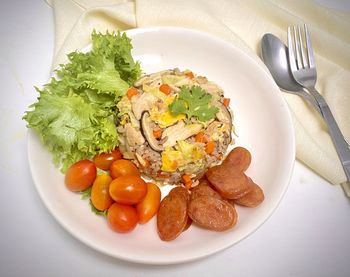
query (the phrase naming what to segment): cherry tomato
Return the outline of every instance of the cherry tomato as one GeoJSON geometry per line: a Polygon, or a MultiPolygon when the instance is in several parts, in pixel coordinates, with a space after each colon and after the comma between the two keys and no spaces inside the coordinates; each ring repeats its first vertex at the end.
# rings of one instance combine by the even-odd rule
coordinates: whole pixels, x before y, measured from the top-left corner
{"type": "Polygon", "coordinates": [[[67,171],[65,177],[65,183],[68,189],[75,192],[84,190],[91,186],[93,183],[96,177],[96,172],[97,172],[95,164],[92,161],[88,160],[81,160],[71,166],[67,171]]]}
{"type": "Polygon", "coordinates": [[[136,210],[133,206],[126,205],[115,203],[113,203],[108,210],[107,217],[107,221],[110,227],[115,231],[120,233],[124,233],[132,231],[136,226],[138,221],[138,216],[136,210]]]}
{"type": "Polygon", "coordinates": [[[112,177],[114,179],[121,176],[131,175],[136,176],[140,176],[140,173],[138,169],[135,164],[134,165],[131,161],[123,159],[119,159],[121,160],[117,160],[112,163],[110,169],[110,174],[112,177]]]}
{"type": "Polygon", "coordinates": [[[139,219],[139,223],[143,224],[148,222],[157,212],[160,204],[161,196],[161,192],[158,186],[152,183],[147,183],[147,193],[146,195],[141,202],[136,205],[136,209],[138,214],[139,219]]]}
{"type": "Polygon", "coordinates": [[[100,174],[102,175],[98,175],[94,182],[92,186],[91,193],[91,201],[94,206],[97,210],[103,211],[108,209],[112,204],[114,202],[112,198],[110,197],[109,192],[109,186],[112,181],[112,178],[107,174],[100,174]]]}
{"type": "Polygon", "coordinates": [[[97,167],[103,170],[109,170],[110,167],[113,162],[117,160],[122,159],[122,155],[118,148],[115,150],[109,153],[104,153],[96,155],[93,160],[96,166],[97,167]]]}
{"type": "Polygon", "coordinates": [[[147,185],[141,177],[128,175],[129,176],[122,176],[115,179],[110,183],[109,192],[110,195],[115,202],[122,204],[126,204],[131,205],[139,203],[147,194],[147,185]]]}

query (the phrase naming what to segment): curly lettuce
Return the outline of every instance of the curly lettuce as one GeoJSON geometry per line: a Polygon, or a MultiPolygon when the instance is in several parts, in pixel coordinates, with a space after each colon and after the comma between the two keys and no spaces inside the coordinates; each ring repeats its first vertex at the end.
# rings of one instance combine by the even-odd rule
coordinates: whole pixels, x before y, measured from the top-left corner
{"type": "Polygon", "coordinates": [[[72,164],[78,160],[90,158],[96,154],[113,150],[118,144],[118,138],[114,121],[117,111],[116,105],[121,97],[125,94],[127,90],[141,75],[140,63],[134,61],[131,55],[131,41],[124,32],[100,34],[93,31],[92,36],[92,47],[91,51],[84,53],[76,51],[68,54],[68,63],[60,65],[56,72],[56,77],[51,78],[50,82],[44,86],[42,90],[38,89],[39,94],[38,101],[31,105],[30,110],[25,113],[23,119],[27,121],[27,127],[35,130],[44,144],[53,155],[53,162],[64,171],[72,164]]]}

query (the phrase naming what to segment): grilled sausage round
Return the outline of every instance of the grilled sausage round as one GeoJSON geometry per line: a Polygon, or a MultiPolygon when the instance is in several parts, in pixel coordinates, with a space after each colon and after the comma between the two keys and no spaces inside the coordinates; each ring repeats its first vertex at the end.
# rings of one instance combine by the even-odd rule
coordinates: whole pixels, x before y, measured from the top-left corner
{"type": "Polygon", "coordinates": [[[255,183],[249,178],[249,182],[251,187],[252,187],[251,191],[242,197],[238,199],[234,200],[234,203],[244,206],[249,207],[255,207],[257,206],[264,201],[264,193],[260,186],[255,183]]]}
{"type": "Polygon", "coordinates": [[[194,199],[189,202],[189,207],[188,211],[189,215],[193,221],[200,226],[207,229],[215,231],[224,231],[229,229],[233,227],[237,222],[237,213],[233,205],[224,200],[222,200],[209,196],[201,196],[194,199]]]}
{"type": "Polygon", "coordinates": [[[218,199],[222,199],[222,198],[219,193],[212,188],[207,180],[206,179],[202,181],[201,180],[199,184],[192,189],[191,194],[191,199],[193,199],[202,196],[211,196],[218,199]]]}
{"type": "Polygon", "coordinates": [[[224,166],[220,165],[211,168],[207,171],[206,175],[209,181],[215,188],[219,192],[222,197],[230,199],[237,199],[242,197],[246,194],[251,190],[251,186],[249,186],[249,180],[247,176],[243,173],[232,169],[227,170],[224,166]]]}
{"type": "Polygon", "coordinates": [[[168,194],[161,202],[157,215],[157,229],[160,239],[164,241],[169,241],[173,240],[179,236],[186,226],[188,219],[188,202],[186,198],[182,192],[180,190],[176,191],[168,194]]]}
{"type": "Polygon", "coordinates": [[[186,200],[187,201],[189,201],[190,197],[189,190],[182,186],[176,186],[178,187],[174,187],[169,193],[169,195],[175,194],[179,194],[183,196],[186,200]]]}
{"type": "Polygon", "coordinates": [[[234,167],[236,171],[240,171],[243,172],[247,170],[251,163],[251,153],[246,148],[242,147],[234,147],[236,148],[232,149],[225,159],[223,163],[224,164],[225,163],[230,167],[234,167]]]}

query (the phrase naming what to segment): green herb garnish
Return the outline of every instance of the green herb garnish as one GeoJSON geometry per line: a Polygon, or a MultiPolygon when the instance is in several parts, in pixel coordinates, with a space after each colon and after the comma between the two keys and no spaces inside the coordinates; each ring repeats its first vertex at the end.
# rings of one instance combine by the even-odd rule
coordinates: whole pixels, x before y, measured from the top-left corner
{"type": "Polygon", "coordinates": [[[218,111],[218,108],[211,105],[212,95],[208,93],[199,86],[194,86],[190,87],[184,86],[181,90],[176,98],[173,102],[169,107],[169,109],[172,115],[176,116],[180,114],[186,114],[188,118],[195,117],[200,121],[205,122],[213,119],[218,111]]]}

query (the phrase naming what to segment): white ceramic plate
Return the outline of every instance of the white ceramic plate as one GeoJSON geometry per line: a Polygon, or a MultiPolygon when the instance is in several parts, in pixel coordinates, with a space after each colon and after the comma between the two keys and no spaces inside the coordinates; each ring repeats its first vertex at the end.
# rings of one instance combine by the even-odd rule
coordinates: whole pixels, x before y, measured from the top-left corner
{"type": "MultiPolygon", "coordinates": [[[[68,191],[64,184],[64,177],[52,163],[50,155],[33,132],[29,132],[28,152],[31,171],[37,190],[48,209],[61,225],[74,236],[94,249],[114,257],[135,262],[153,264],[170,264],[193,260],[209,255],[233,245],[254,232],[273,212],[281,200],[287,188],[291,176],[295,155],[294,135],[291,117],[286,103],[276,85],[260,64],[232,45],[212,36],[188,29],[168,27],[136,29],[127,32],[133,43],[133,56],[140,61],[144,72],[149,73],[170,68],[191,69],[197,74],[203,75],[221,86],[231,101],[231,107],[234,112],[234,123],[238,137],[236,143],[247,148],[251,151],[253,159],[247,174],[264,189],[266,199],[260,206],[254,209],[237,207],[239,218],[237,225],[231,230],[219,233],[201,229],[193,225],[172,242],[163,242],[158,237],[155,218],[147,225],[138,225],[134,231],[128,234],[119,234],[112,231],[107,225],[105,218],[97,216],[90,211],[88,201],[81,200],[81,195],[68,191]]],[[[167,187],[161,191],[166,194],[167,187]]]]}

